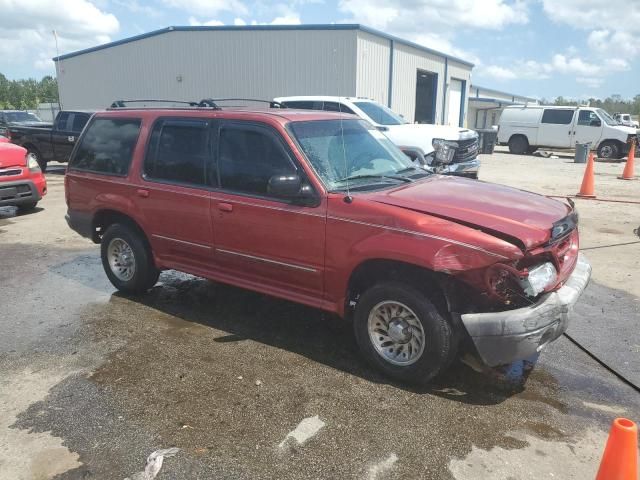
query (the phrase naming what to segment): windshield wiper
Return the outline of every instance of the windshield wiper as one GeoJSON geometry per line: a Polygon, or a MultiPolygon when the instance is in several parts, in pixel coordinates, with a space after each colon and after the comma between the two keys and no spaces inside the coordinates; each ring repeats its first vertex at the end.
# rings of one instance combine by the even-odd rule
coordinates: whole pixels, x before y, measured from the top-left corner
{"type": "Polygon", "coordinates": [[[408,183],[415,181],[407,177],[395,175],[382,175],[365,174],[361,175],[356,175],[343,178],[338,180],[338,182],[343,182],[352,180],[372,178],[379,179],[388,179],[399,180],[408,183]]]}

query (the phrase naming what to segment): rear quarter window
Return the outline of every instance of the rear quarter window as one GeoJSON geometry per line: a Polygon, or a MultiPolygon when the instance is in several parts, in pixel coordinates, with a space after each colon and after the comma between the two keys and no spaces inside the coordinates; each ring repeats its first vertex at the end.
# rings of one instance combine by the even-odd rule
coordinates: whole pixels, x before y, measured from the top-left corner
{"type": "Polygon", "coordinates": [[[126,119],[98,118],[89,124],[74,155],[70,162],[70,169],[80,170],[111,175],[118,175],[123,176],[127,175],[136,143],[138,138],[141,123],[140,119],[126,119]]]}

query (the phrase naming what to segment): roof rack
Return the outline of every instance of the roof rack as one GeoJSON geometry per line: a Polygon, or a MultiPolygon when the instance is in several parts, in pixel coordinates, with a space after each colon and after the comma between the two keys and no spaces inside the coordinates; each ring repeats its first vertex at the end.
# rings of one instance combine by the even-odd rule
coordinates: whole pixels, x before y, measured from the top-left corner
{"type": "Polygon", "coordinates": [[[110,105],[110,109],[128,108],[127,104],[136,103],[167,103],[185,105],[194,108],[210,108],[218,110],[222,108],[217,102],[236,101],[244,101],[253,102],[268,103],[271,108],[286,108],[286,106],[278,102],[270,100],[255,99],[249,98],[222,98],[218,99],[206,98],[208,99],[203,99],[198,102],[192,101],[162,100],[163,99],[143,99],[121,100],[116,100],[110,105]]]}

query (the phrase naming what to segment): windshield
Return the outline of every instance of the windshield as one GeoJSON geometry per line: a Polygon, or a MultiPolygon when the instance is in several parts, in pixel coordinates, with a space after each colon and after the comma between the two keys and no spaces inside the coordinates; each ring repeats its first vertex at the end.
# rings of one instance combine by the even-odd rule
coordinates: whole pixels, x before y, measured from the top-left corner
{"type": "Polygon", "coordinates": [[[354,105],[360,109],[375,123],[382,125],[399,125],[407,123],[403,118],[385,106],[372,102],[353,102],[354,105]]]}
{"type": "Polygon", "coordinates": [[[619,125],[619,122],[618,122],[609,115],[605,110],[601,109],[596,109],[597,112],[600,117],[604,120],[607,125],[614,126],[619,125]]]}
{"type": "MultiPolygon", "coordinates": [[[[329,190],[338,190],[346,188],[347,182],[352,189],[359,186],[375,184],[388,185],[389,182],[398,183],[398,179],[391,176],[410,171],[418,170],[410,159],[404,154],[380,132],[371,128],[367,123],[361,120],[323,120],[292,123],[290,128],[313,167],[329,190]]],[[[422,175],[427,173],[421,170],[422,175]]]]}
{"type": "Polygon", "coordinates": [[[41,120],[35,115],[31,113],[27,112],[5,112],[5,117],[7,122],[40,122],[41,120]]]}

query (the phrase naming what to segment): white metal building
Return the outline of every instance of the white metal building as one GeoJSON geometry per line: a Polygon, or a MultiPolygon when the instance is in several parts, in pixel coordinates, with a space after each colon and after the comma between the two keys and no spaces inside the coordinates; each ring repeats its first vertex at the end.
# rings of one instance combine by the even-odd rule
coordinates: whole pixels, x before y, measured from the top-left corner
{"type": "Polygon", "coordinates": [[[502,111],[506,106],[513,105],[540,104],[537,99],[509,93],[474,85],[470,87],[470,93],[468,109],[467,126],[473,129],[491,128],[493,126],[497,125],[502,111]]]}
{"type": "Polygon", "coordinates": [[[270,99],[279,96],[306,95],[331,95],[368,97],[387,105],[410,121],[464,126],[466,117],[472,64],[358,24],[337,25],[170,27],[55,58],[61,101],[65,109],[104,108],[117,99],[164,99],[194,101],[204,98],[240,97],[270,99]]]}

